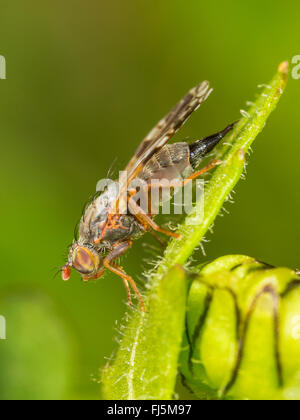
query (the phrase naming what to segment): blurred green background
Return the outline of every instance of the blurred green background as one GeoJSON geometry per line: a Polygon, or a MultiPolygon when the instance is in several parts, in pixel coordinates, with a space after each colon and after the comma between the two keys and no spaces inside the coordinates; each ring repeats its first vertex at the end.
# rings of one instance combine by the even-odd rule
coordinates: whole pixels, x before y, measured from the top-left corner
{"type": "MultiPolygon", "coordinates": [[[[208,101],[175,138],[194,139],[211,134],[239,117],[239,113],[254,96],[258,84],[270,81],[281,61],[300,54],[299,1],[219,1],[211,2],[170,0],[132,1],[67,0],[50,2],[2,0],[0,18],[0,53],[7,59],[7,80],[0,80],[1,162],[1,251],[0,312],[7,319],[7,341],[0,341],[0,399],[30,399],[99,398],[99,371],[115,348],[115,323],[124,314],[126,297],[121,280],[110,274],[96,283],[82,284],[78,275],[74,273],[70,282],[64,283],[53,269],[63,264],[68,245],[72,242],[74,228],[86,199],[94,192],[97,181],[105,176],[114,159],[118,158],[116,169],[122,169],[145,134],[176,102],[188,89],[203,79],[209,79],[216,90],[208,101]]],[[[300,268],[299,245],[300,227],[298,221],[300,204],[299,187],[300,168],[299,107],[300,81],[291,78],[286,93],[255,145],[246,180],[238,183],[234,205],[226,205],[231,214],[217,220],[214,233],[206,247],[207,258],[198,253],[199,261],[233,253],[245,253],[272,264],[300,268]]],[[[124,260],[125,269],[138,279],[146,265],[142,260],[151,256],[142,243],[153,243],[151,238],[146,237],[137,243],[124,260]]]]}

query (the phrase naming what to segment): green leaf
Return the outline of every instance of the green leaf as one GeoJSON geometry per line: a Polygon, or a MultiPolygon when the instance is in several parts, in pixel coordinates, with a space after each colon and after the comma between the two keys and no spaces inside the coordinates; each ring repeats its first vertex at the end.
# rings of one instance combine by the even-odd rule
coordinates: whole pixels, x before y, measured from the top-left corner
{"type": "MultiPolygon", "coordinates": [[[[180,239],[172,240],[169,244],[162,259],[158,262],[156,270],[149,274],[146,297],[146,314],[142,314],[138,311],[132,313],[122,331],[120,347],[112,364],[105,369],[102,376],[104,398],[109,399],[164,399],[171,398],[173,393],[178,359],[178,348],[184,327],[183,320],[183,315],[185,311],[187,281],[183,273],[177,268],[167,274],[170,269],[176,265],[184,265],[198,246],[213,222],[244,170],[246,155],[252,142],[263,128],[269,115],[274,109],[286,85],[288,70],[288,62],[280,65],[278,72],[269,85],[265,87],[255,103],[241,119],[228,139],[219,150],[217,158],[222,160],[222,164],[217,167],[205,188],[205,192],[177,231],[182,235],[180,239]],[[204,215],[201,211],[204,204],[204,215]]],[[[227,296],[220,296],[221,301],[227,296]]]]}
{"type": "Polygon", "coordinates": [[[294,271],[287,268],[275,268],[245,256],[228,256],[219,259],[201,269],[198,277],[194,280],[190,290],[188,301],[186,342],[187,346],[181,355],[181,370],[188,385],[199,397],[203,398],[203,393],[209,398],[254,399],[300,399],[300,365],[299,361],[300,341],[300,319],[299,315],[300,297],[300,279],[294,271]]]}

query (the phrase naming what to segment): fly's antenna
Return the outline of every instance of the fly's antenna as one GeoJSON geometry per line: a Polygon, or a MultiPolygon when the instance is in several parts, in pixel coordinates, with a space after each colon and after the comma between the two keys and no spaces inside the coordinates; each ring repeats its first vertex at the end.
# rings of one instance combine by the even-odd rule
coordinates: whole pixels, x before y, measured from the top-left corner
{"type": "Polygon", "coordinates": [[[52,271],[59,269],[60,270],[64,267],[60,266],[56,266],[54,267],[49,271],[54,272],[52,271]]]}
{"type": "Polygon", "coordinates": [[[56,271],[53,276],[52,279],[52,280],[56,278],[58,275],[58,274],[62,272],[63,268],[63,266],[61,267],[54,267],[51,271],[57,270],[56,271]]]}

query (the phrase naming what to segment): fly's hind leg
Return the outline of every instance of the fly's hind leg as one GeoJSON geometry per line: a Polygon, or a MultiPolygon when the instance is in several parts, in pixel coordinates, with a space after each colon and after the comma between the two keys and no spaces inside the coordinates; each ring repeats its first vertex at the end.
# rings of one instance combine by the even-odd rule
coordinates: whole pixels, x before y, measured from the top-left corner
{"type": "Polygon", "coordinates": [[[195,172],[191,175],[183,180],[182,186],[183,186],[187,183],[199,177],[212,169],[216,166],[221,164],[222,162],[222,161],[214,159],[206,166],[200,170],[195,172]]]}
{"type": "Polygon", "coordinates": [[[122,267],[114,263],[113,261],[124,254],[132,245],[132,241],[125,241],[127,242],[122,242],[116,245],[110,253],[106,257],[103,262],[103,265],[109,270],[115,274],[122,278],[125,287],[127,291],[129,304],[132,305],[131,294],[129,285],[131,286],[137,296],[140,303],[141,310],[145,312],[145,306],[144,301],[133,279],[128,275],[124,271],[122,267]]]}
{"type": "MultiPolygon", "coordinates": [[[[148,214],[133,200],[134,192],[131,192],[131,196],[129,200],[129,207],[130,211],[136,218],[139,222],[147,228],[152,228],[153,230],[175,238],[180,239],[180,234],[166,230],[158,226],[148,214]]],[[[182,181],[174,182],[167,186],[167,188],[173,188],[184,187],[188,183],[195,179],[214,168],[216,166],[222,163],[221,161],[217,160],[213,160],[206,166],[200,170],[194,173],[190,176],[186,178],[182,181]]],[[[146,188],[150,189],[153,188],[166,188],[165,184],[161,184],[158,182],[149,184],[146,188]]]]}
{"type": "Polygon", "coordinates": [[[166,230],[158,226],[153,220],[150,215],[148,215],[131,197],[129,200],[129,209],[131,213],[146,229],[147,230],[150,228],[157,232],[160,232],[168,236],[179,239],[180,238],[180,234],[166,230]]]}
{"type": "Polygon", "coordinates": [[[152,230],[148,232],[153,236],[153,237],[159,244],[162,248],[165,248],[167,243],[163,240],[152,230]]]}
{"type": "Polygon", "coordinates": [[[181,181],[180,180],[171,182],[170,185],[161,184],[158,182],[152,183],[147,186],[148,189],[155,188],[161,188],[159,189],[168,188],[173,188],[171,189],[177,188],[184,187],[186,184],[195,179],[206,173],[222,163],[222,161],[214,159],[208,165],[204,167],[200,170],[193,173],[189,176],[185,178],[181,181]]]}

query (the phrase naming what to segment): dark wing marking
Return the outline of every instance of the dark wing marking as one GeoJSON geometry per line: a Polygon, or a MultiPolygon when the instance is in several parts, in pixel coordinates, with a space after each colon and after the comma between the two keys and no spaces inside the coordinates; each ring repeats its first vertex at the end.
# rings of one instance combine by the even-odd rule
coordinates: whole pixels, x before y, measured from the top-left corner
{"type": "Polygon", "coordinates": [[[130,161],[125,170],[128,172],[128,178],[132,172],[133,173],[135,168],[149,159],[175,134],[188,119],[193,112],[205,101],[212,91],[209,86],[209,82],[205,81],[193,89],[173,108],[171,112],[160,121],[151,131],[142,142],[138,148],[134,156],[130,161]]]}
{"type": "Polygon", "coordinates": [[[190,90],[186,96],[155,126],[145,138],[140,145],[121,176],[119,181],[120,189],[119,188],[120,195],[125,195],[129,185],[142,169],[145,162],[147,161],[166,144],[169,139],[177,132],[188,119],[193,112],[206,100],[212,91],[207,81],[205,81],[194,88],[190,90]]]}

